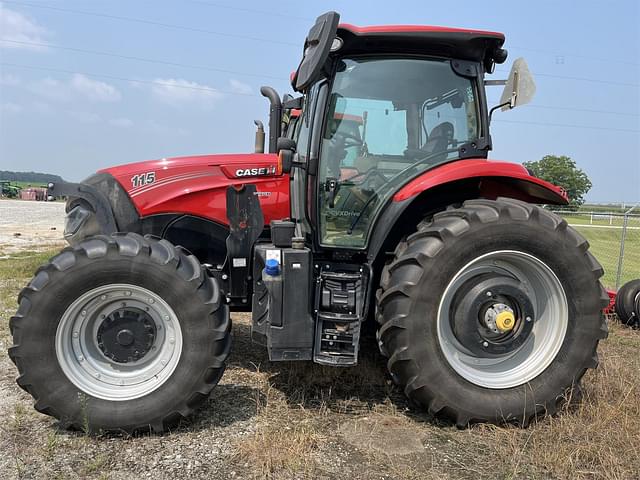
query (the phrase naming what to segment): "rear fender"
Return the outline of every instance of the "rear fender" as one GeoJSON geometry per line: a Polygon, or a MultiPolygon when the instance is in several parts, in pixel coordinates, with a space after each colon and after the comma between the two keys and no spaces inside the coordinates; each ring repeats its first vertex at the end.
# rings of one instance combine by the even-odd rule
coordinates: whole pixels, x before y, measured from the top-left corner
{"type": "Polygon", "coordinates": [[[469,159],[451,162],[428,171],[406,184],[394,195],[378,218],[369,242],[368,259],[373,266],[373,272],[379,271],[378,262],[384,262],[387,253],[392,252],[399,241],[405,236],[414,231],[418,222],[428,215],[444,209],[449,205],[462,203],[467,200],[479,198],[495,199],[499,197],[513,198],[532,203],[561,205],[568,204],[568,197],[563,189],[531,175],[523,166],[514,163],[491,161],[484,159],[469,159]]]}
{"type": "Polygon", "coordinates": [[[393,197],[394,202],[402,201],[416,196],[432,188],[449,183],[466,179],[477,179],[482,182],[482,196],[486,198],[496,198],[500,196],[516,197],[521,200],[532,203],[547,204],[568,204],[568,197],[564,189],[531,175],[526,168],[521,165],[513,163],[483,159],[468,159],[451,162],[430,170],[419,176],[400,189],[393,197]]]}

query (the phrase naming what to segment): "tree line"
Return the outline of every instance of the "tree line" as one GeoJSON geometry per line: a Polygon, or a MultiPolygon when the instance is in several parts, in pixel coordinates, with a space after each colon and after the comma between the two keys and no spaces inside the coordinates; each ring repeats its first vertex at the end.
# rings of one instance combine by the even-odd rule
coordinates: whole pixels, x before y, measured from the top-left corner
{"type": "Polygon", "coordinates": [[[62,177],[56,175],[37,172],[20,172],[0,170],[0,180],[16,182],[24,182],[38,184],[44,184],[50,182],[58,182],[63,181],[62,177]]]}

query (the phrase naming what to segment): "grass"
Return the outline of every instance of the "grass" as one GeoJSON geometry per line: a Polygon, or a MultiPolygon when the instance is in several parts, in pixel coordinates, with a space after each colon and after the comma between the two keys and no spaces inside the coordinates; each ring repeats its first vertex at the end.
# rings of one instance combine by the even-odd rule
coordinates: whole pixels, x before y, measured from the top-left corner
{"type": "MultiPolygon", "coordinates": [[[[605,270],[605,274],[602,280],[604,285],[611,288],[615,287],[619,256],[622,230],[618,229],[600,228],[591,228],[576,226],[575,228],[589,241],[591,253],[597,258],[605,270]]],[[[621,285],[635,278],[640,278],[640,230],[628,230],[625,242],[625,249],[623,261],[623,268],[621,278],[621,285]]]]}
{"type": "MultiPolygon", "coordinates": [[[[125,472],[133,478],[148,474],[160,478],[261,478],[284,479],[322,478],[483,479],[601,479],[610,480],[640,478],[640,333],[612,323],[609,339],[600,344],[600,369],[588,372],[583,381],[583,400],[552,418],[540,419],[528,429],[479,425],[461,430],[414,410],[391,382],[372,338],[365,338],[357,368],[334,368],[306,363],[269,363],[263,348],[251,343],[248,314],[234,314],[234,348],[226,373],[207,404],[179,429],[163,437],[153,436],[128,437],[90,436],[59,431],[54,420],[32,410],[29,396],[14,384],[15,371],[6,358],[6,348],[10,343],[6,319],[15,311],[15,296],[37,267],[54,252],[25,252],[0,260],[0,344],[0,388],[8,397],[9,404],[0,404],[8,419],[0,429],[0,448],[4,457],[2,478],[121,478],[125,472]]],[[[596,251],[599,237],[590,239],[596,251]]],[[[596,228],[586,233],[599,233],[596,228]]]]}
{"type": "MultiPolygon", "coordinates": [[[[590,250],[602,265],[606,273],[602,280],[604,285],[610,288],[616,288],[618,263],[623,232],[623,217],[598,214],[592,218],[590,214],[568,213],[561,216],[590,242],[590,250]]],[[[640,216],[631,216],[628,220],[625,242],[625,248],[620,281],[620,285],[636,278],[640,278],[640,216]]]]}

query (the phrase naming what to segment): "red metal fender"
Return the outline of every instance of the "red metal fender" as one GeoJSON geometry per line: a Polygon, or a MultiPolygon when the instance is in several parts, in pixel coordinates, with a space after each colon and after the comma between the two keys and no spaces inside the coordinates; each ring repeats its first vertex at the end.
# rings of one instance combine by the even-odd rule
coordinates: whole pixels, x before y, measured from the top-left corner
{"type": "Polygon", "coordinates": [[[568,204],[568,196],[564,189],[529,174],[526,168],[519,164],[501,161],[497,161],[480,158],[453,161],[427,171],[404,186],[393,196],[393,201],[398,202],[406,200],[432,188],[448,183],[471,178],[481,178],[480,192],[483,198],[496,198],[500,196],[506,196],[533,203],[556,204],[568,204]]]}

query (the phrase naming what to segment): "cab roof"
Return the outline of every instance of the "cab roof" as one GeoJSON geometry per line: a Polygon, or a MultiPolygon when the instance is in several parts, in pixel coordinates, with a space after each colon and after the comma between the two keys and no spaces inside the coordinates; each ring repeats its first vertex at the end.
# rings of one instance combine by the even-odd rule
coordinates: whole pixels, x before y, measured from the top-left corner
{"type": "Polygon", "coordinates": [[[502,58],[500,50],[505,40],[504,34],[497,32],[436,26],[417,25],[358,26],[342,23],[338,25],[337,36],[343,40],[344,44],[340,50],[340,54],[395,53],[410,53],[425,54],[464,60],[502,63],[506,58],[502,58]]]}

